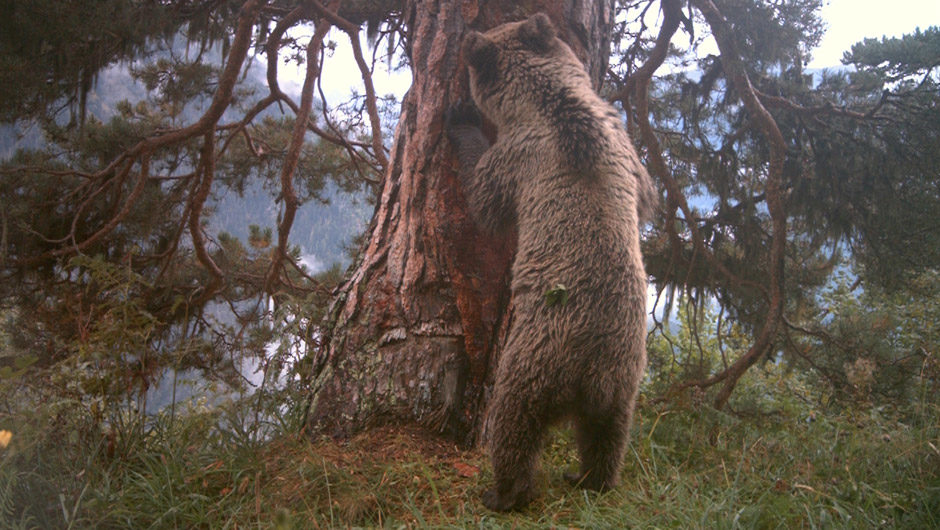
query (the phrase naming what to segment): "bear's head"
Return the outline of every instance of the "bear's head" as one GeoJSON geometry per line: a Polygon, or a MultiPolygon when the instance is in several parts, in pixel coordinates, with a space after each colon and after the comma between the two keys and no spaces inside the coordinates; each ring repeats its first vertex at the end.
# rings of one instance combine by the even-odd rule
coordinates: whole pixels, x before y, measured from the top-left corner
{"type": "Polygon", "coordinates": [[[573,83],[584,83],[589,87],[590,81],[582,65],[567,45],[557,37],[555,29],[547,15],[539,13],[523,21],[503,24],[484,33],[470,31],[464,39],[462,54],[469,67],[471,93],[475,103],[486,116],[498,126],[502,123],[524,121],[547,108],[546,99],[551,99],[561,87],[573,83]]]}

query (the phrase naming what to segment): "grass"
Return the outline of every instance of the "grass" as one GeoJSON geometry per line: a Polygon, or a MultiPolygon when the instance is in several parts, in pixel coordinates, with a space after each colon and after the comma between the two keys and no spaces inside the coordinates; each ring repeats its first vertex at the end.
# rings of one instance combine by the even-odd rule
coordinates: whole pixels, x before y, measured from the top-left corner
{"type": "Polygon", "coordinates": [[[774,413],[745,420],[707,408],[641,409],[624,469],[622,486],[601,496],[569,487],[560,475],[577,464],[574,445],[566,428],[554,432],[543,459],[542,494],[526,511],[506,515],[489,512],[478,501],[490,478],[489,464],[481,451],[467,451],[408,427],[382,427],[341,443],[325,440],[314,442],[291,431],[289,421],[263,442],[253,431],[224,425],[244,425],[237,418],[227,421],[224,410],[195,409],[176,418],[160,417],[145,430],[131,429],[118,433],[124,440],[92,431],[71,436],[46,418],[46,431],[29,431],[29,421],[14,422],[14,439],[0,457],[0,526],[14,528],[339,528],[361,527],[418,528],[940,528],[940,407],[928,403],[914,415],[902,416],[875,409],[829,414],[774,413]]]}

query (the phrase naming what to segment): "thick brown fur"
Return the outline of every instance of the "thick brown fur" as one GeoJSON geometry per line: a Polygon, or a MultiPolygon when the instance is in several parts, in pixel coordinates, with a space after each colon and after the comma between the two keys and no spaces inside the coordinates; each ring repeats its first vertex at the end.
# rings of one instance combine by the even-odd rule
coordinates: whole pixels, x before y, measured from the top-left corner
{"type": "Polygon", "coordinates": [[[522,507],[536,496],[534,476],[548,426],[569,417],[574,421],[582,469],[568,480],[588,489],[605,490],[617,484],[641,377],[645,368],[645,311],[647,282],[640,251],[639,223],[654,201],[655,191],[615,110],[592,90],[587,72],[569,47],[556,37],[554,28],[546,15],[536,15],[525,21],[505,24],[484,33],[470,32],[464,43],[464,57],[469,66],[471,91],[475,104],[497,128],[497,140],[492,146],[480,130],[480,119],[473,106],[462,105],[449,111],[447,131],[458,157],[460,175],[470,208],[479,224],[490,231],[501,231],[514,224],[518,231],[518,248],[513,262],[511,289],[516,312],[498,365],[487,430],[495,478],[495,486],[483,495],[484,505],[501,512],[522,507]],[[558,285],[564,286],[568,300],[558,295],[558,285]],[[554,298],[545,294],[555,288],[554,298]]]}

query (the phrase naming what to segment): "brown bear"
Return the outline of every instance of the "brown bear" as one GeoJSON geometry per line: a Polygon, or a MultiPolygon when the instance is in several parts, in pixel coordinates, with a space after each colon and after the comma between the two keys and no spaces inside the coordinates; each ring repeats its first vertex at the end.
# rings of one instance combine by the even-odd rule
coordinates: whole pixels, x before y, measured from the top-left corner
{"type": "Polygon", "coordinates": [[[641,258],[639,224],[654,202],[655,190],[614,108],[593,92],[587,71],[568,46],[558,38],[548,17],[541,13],[524,21],[504,24],[484,33],[470,32],[464,41],[463,56],[468,65],[473,102],[496,127],[496,141],[491,145],[480,129],[480,117],[472,105],[458,105],[447,114],[447,133],[457,153],[461,183],[476,222],[490,231],[501,231],[514,224],[518,232],[518,246],[512,266],[511,290],[515,312],[498,366],[486,427],[496,485],[484,494],[483,501],[490,510],[504,511],[522,507],[536,495],[534,476],[548,426],[569,417],[574,423],[581,462],[580,473],[567,478],[582,487],[603,491],[617,484],[640,381],[645,368],[647,278],[641,258]]]}

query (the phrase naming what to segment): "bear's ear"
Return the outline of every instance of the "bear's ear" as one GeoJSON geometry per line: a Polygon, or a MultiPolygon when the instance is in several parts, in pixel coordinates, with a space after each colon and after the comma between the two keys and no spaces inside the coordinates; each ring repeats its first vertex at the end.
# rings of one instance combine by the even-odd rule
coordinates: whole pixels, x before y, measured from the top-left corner
{"type": "Polygon", "coordinates": [[[482,34],[475,31],[470,31],[466,36],[463,45],[463,54],[466,61],[469,65],[476,69],[480,69],[488,64],[494,64],[497,58],[498,51],[496,45],[482,34]]]}
{"type": "Polygon", "coordinates": [[[480,33],[475,31],[471,31],[467,35],[464,40],[462,52],[465,60],[477,75],[478,82],[487,85],[493,82],[497,76],[498,70],[498,49],[496,44],[480,33]]]}
{"type": "Polygon", "coordinates": [[[534,51],[541,52],[547,51],[556,35],[555,29],[551,21],[547,15],[543,13],[539,13],[532,16],[523,23],[519,28],[519,39],[526,47],[534,51]]]}

